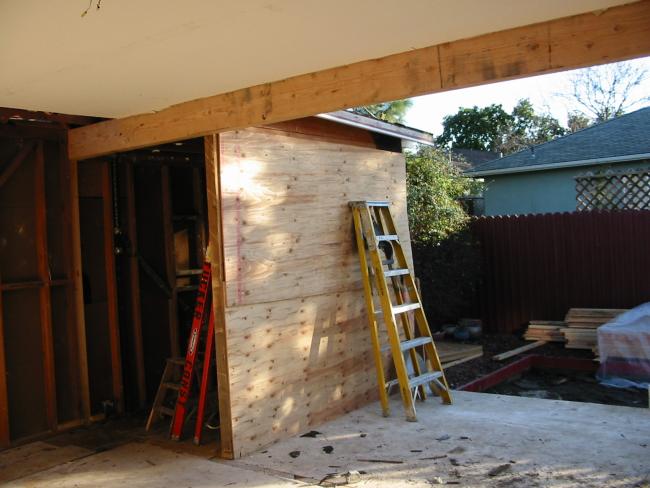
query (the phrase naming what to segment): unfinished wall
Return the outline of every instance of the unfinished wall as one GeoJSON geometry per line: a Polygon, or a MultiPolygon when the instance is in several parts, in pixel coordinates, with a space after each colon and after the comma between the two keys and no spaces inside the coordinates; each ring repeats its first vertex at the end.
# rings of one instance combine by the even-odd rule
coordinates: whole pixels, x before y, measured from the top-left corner
{"type": "MultiPolygon", "coordinates": [[[[406,210],[405,167],[403,154],[347,144],[275,129],[250,129],[221,135],[220,164],[224,247],[226,275],[226,322],[234,457],[241,456],[278,439],[292,435],[374,400],[377,390],[351,215],[347,205],[348,200],[391,200],[400,233],[408,237],[406,210]]],[[[404,249],[410,254],[410,244],[407,238],[404,249]]]]}

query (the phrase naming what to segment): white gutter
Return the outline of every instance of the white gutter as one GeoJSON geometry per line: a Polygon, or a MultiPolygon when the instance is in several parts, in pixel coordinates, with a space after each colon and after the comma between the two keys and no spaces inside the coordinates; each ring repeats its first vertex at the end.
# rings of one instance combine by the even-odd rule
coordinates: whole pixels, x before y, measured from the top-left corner
{"type": "MultiPolygon", "coordinates": [[[[346,125],[394,137],[404,140],[407,140],[430,146],[436,146],[433,141],[423,137],[412,136],[398,129],[394,130],[381,128],[374,125],[366,124],[362,122],[358,122],[347,118],[339,117],[336,114],[324,113],[322,114],[317,114],[316,117],[346,125]]],[[[386,125],[390,125],[389,123],[385,123],[386,125]]]]}
{"type": "Polygon", "coordinates": [[[555,163],[543,164],[531,166],[524,166],[481,171],[470,171],[463,173],[469,177],[479,177],[504,174],[530,172],[547,170],[552,169],[559,169],[594,165],[604,163],[616,163],[646,159],[650,159],[650,153],[642,153],[638,154],[628,155],[623,156],[599,158],[555,163]]]}

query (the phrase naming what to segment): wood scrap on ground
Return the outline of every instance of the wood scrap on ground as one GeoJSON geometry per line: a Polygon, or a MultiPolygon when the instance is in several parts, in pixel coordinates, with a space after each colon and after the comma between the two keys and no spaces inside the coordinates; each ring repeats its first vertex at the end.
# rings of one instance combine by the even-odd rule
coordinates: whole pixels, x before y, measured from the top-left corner
{"type": "Polygon", "coordinates": [[[448,368],[483,356],[483,347],[480,345],[476,345],[460,344],[451,342],[437,341],[436,344],[436,348],[443,368],[448,368]]]}
{"type": "Polygon", "coordinates": [[[504,360],[532,349],[543,346],[548,342],[545,341],[537,341],[517,348],[500,354],[495,355],[492,359],[498,361],[504,360]]]}

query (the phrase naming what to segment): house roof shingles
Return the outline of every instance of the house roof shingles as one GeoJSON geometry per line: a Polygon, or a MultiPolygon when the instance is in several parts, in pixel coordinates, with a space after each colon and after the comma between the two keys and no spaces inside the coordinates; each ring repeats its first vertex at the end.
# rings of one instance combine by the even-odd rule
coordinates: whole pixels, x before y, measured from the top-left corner
{"type": "Polygon", "coordinates": [[[642,155],[647,159],[650,152],[650,106],[559,138],[477,166],[465,174],[475,176],[513,172],[531,171],[545,169],[547,165],[553,165],[571,167],[581,162],[590,162],[594,164],[604,164],[618,160],[627,156],[642,155]]]}

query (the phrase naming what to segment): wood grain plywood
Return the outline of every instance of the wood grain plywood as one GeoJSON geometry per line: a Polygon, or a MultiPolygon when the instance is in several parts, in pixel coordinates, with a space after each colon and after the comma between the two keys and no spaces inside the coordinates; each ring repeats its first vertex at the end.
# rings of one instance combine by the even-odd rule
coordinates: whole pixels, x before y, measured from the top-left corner
{"type": "Polygon", "coordinates": [[[377,398],[377,388],[351,216],[347,204],[348,200],[390,200],[410,261],[410,247],[406,212],[405,165],[403,155],[367,148],[294,136],[271,129],[250,129],[221,135],[220,163],[226,291],[226,326],[234,456],[239,457],[277,440],[301,432],[377,398]]]}
{"type": "Polygon", "coordinates": [[[405,167],[403,155],[375,150],[288,136],[260,128],[222,134],[221,143],[221,173],[225,260],[228,306],[260,303],[361,288],[351,215],[346,202],[353,200],[372,199],[393,201],[396,221],[410,260],[410,248],[406,210],[405,167]]]}

